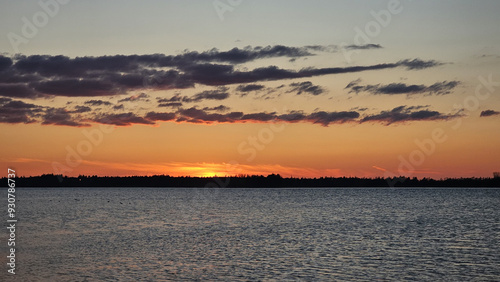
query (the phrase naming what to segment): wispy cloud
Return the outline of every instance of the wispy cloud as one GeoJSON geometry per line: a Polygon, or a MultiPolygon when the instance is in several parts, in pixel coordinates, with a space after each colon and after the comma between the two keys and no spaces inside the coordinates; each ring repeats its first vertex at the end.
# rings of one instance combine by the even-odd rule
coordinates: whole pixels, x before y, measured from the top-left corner
{"type": "Polygon", "coordinates": [[[208,111],[212,111],[225,112],[230,110],[230,107],[229,107],[222,105],[218,105],[220,106],[210,107],[204,107],[203,110],[208,111]]]}
{"type": "Polygon", "coordinates": [[[305,93],[313,95],[318,95],[323,94],[326,90],[320,86],[316,85],[313,85],[313,83],[309,81],[303,81],[305,82],[295,83],[291,83],[290,86],[292,89],[287,92],[294,92],[298,95],[305,93]]]}
{"type": "Polygon", "coordinates": [[[70,113],[81,113],[90,112],[93,110],[90,107],[86,106],[76,105],[74,110],[70,111],[70,113]]]}
{"type": "Polygon", "coordinates": [[[117,101],[119,102],[117,103],[126,102],[142,101],[145,100],[146,102],[149,97],[150,96],[144,93],[141,93],[137,95],[133,95],[123,99],[117,101]]]}
{"type": "Polygon", "coordinates": [[[381,45],[377,44],[367,44],[363,45],[348,45],[342,48],[344,48],[348,50],[362,50],[375,49],[379,49],[383,48],[381,45]]]}
{"type": "Polygon", "coordinates": [[[451,114],[447,114],[441,113],[437,111],[433,111],[426,109],[421,109],[424,107],[418,106],[400,106],[388,111],[383,111],[377,114],[368,115],[364,117],[360,120],[361,123],[370,122],[377,122],[382,123],[388,125],[396,123],[402,123],[416,121],[429,121],[448,120],[463,116],[459,113],[451,114]]]}
{"type": "Polygon", "coordinates": [[[186,96],[182,96],[178,93],[173,96],[169,98],[157,98],[157,102],[159,103],[158,107],[180,107],[184,103],[200,102],[206,100],[224,100],[230,97],[228,90],[230,89],[227,87],[219,87],[216,89],[210,90],[206,90],[196,94],[190,97],[186,96]]]}
{"type": "Polygon", "coordinates": [[[383,85],[384,84],[368,85],[361,85],[361,80],[359,79],[349,83],[345,88],[349,90],[349,93],[353,93],[367,92],[376,95],[398,95],[402,94],[409,95],[421,94],[436,95],[443,95],[451,93],[452,90],[457,87],[461,83],[458,81],[448,81],[438,82],[428,86],[420,84],[420,85],[401,83],[394,83],[383,85]]]}
{"type": "Polygon", "coordinates": [[[158,107],[168,107],[177,108],[182,106],[184,104],[180,102],[167,102],[165,103],[160,103],[159,102],[158,107]]]}
{"type": "Polygon", "coordinates": [[[100,114],[92,119],[93,122],[105,124],[109,124],[119,126],[129,126],[135,124],[143,124],[150,125],[155,124],[155,122],[136,115],[136,114],[129,112],[128,113],[116,114],[100,114]]]}
{"type": "Polygon", "coordinates": [[[230,89],[226,87],[219,87],[218,89],[214,90],[207,90],[197,94],[191,97],[183,97],[182,100],[184,102],[198,102],[204,100],[224,100],[228,98],[230,93],[226,92],[230,89]]]}
{"type": "Polygon", "coordinates": [[[264,85],[256,84],[249,84],[245,85],[239,85],[236,89],[237,91],[244,92],[258,91],[264,89],[265,87],[264,85]]]}
{"type": "Polygon", "coordinates": [[[101,105],[107,106],[111,106],[112,104],[112,103],[108,101],[98,100],[87,100],[89,101],[85,101],[84,104],[92,106],[103,106],[101,105]]]}
{"type": "Polygon", "coordinates": [[[480,113],[480,117],[488,117],[493,116],[500,115],[500,112],[499,111],[489,110],[485,110],[480,113]]]}
{"type": "Polygon", "coordinates": [[[75,127],[90,126],[89,124],[80,122],[75,120],[67,110],[63,108],[50,108],[45,111],[45,112],[42,123],[44,125],[54,125],[73,126],[75,127]]]}

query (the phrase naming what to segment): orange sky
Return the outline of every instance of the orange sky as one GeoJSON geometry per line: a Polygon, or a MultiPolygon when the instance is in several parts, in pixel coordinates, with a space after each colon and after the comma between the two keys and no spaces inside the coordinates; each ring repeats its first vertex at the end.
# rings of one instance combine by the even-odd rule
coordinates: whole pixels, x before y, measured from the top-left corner
{"type": "Polygon", "coordinates": [[[28,125],[21,127],[13,125],[1,125],[2,138],[10,150],[3,150],[1,161],[3,168],[15,168],[19,175],[37,175],[47,173],[60,173],[73,176],[82,174],[111,175],[143,175],[166,174],[174,176],[219,176],[243,174],[262,174],[279,173],[284,176],[307,177],[336,176],[354,176],[367,177],[399,175],[440,178],[445,177],[478,176],[489,177],[497,165],[500,154],[499,148],[491,145],[490,140],[500,140],[499,131],[487,130],[499,125],[492,120],[479,127],[469,119],[456,131],[452,127],[456,123],[444,122],[433,122],[419,127],[402,125],[391,127],[376,124],[358,125],[340,125],[328,128],[303,124],[284,124],[282,131],[274,132],[270,142],[266,144],[258,140],[259,132],[269,132],[270,124],[231,124],[203,125],[163,123],[156,127],[139,125],[113,128],[112,132],[102,134],[102,141],[94,145],[81,131],[101,132],[98,125],[88,128],[71,128],[58,126],[28,125]],[[443,143],[435,143],[435,149],[428,143],[422,148],[415,143],[432,138],[432,131],[440,127],[447,138],[443,143]],[[251,146],[248,137],[257,137],[258,147],[251,146]],[[476,134],[482,132],[482,138],[467,138],[471,134],[476,134]],[[420,157],[424,154],[425,158],[420,164],[420,157]],[[36,140],[32,139],[33,133],[37,136],[36,140]]]}

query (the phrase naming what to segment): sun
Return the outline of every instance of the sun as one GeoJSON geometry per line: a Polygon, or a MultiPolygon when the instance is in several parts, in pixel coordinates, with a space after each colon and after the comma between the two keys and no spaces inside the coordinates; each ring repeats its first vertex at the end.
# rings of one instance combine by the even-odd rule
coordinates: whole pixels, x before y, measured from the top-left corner
{"type": "Polygon", "coordinates": [[[201,174],[201,177],[208,177],[206,178],[215,177],[217,174],[215,172],[205,172],[201,174]]]}

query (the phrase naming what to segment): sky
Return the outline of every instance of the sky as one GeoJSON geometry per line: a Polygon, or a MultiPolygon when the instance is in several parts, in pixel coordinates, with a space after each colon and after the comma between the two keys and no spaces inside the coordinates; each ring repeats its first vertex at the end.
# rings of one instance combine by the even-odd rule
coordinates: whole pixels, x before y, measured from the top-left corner
{"type": "Polygon", "coordinates": [[[285,177],[390,177],[397,176],[442,178],[453,177],[491,177],[493,172],[500,171],[500,32],[500,1],[413,1],[409,0],[359,1],[270,1],[226,0],[204,1],[90,1],[42,0],[38,1],[3,1],[0,5],[0,164],[6,172],[9,167],[22,176],[47,174],[82,175],[129,175],[216,176],[277,173],[285,177]]]}

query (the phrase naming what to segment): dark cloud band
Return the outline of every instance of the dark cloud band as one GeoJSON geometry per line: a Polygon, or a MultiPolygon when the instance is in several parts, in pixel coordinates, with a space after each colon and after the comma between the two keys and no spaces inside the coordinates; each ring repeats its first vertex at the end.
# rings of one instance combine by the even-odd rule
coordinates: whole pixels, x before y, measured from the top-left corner
{"type": "MultiPolygon", "coordinates": [[[[233,84],[248,84],[237,90],[242,92],[257,91],[263,87],[259,82],[312,77],[326,75],[388,69],[403,67],[409,70],[418,70],[441,65],[436,60],[425,61],[418,59],[364,66],[321,68],[306,68],[298,70],[283,69],[276,66],[265,66],[246,71],[236,69],[234,65],[264,58],[313,56],[315,51],[324,51],[329,48],[318,46],[292,47],[277,45],[278,46],[235,48],[225,52],[214,49],[203,52],[186,52],[179,55],[154,54],[150,55],[123,55],[92,57],[75,57],[40,55],[29,56],[17,55],[12,58],[0,56],[0,96],[18,98],[37,98],[45,96],[86,97],[111,96],[126,93],[133,90],[160,89],[183,89],[193,87],[197,84],[215,86],[225,86],[233,84]]],[[[349,48],[366,49],[379,48],[378,45],[353,46],[349,48]]],[[[321,91],[317,89],[312,91],[300,90],[315,95],[321,91]]]]}
{"type": "MultiPolygon", "coordinates": [[[[305,113],[301,111],[293,111],[282,114],[271,112],[246,113],[235,111],[229,112],[230,108],[222,105],[200,109],[195,107],[187,108],[180,107],[174,112],[157,112],[151,111],[143,116],[133,112],[121,113],[112,113],[92,110],[89,106],[76,105],[72,111],[64,108],[45,107],[8,98],[0,98],[0,123],[32,123],[37,122],[45,125],[84,126],[89,126],[93,123],[111,124],[118,126],[129,126],[134,124],[153,125],[158,121],[168,121],[194,123],[243,123],[280,122],[293,123],[306,122],[328,126],[332,124],[377,122],[388,125],[396,123],[402,123],[416,121],[426,121],[447,120],[462,116],[458,114],[446,114],[429,110],[427,106],[401,106],[388,111],[384,111],[374,114],[360,114],[361,110],[341,111],[336,112],[318,111],[311,113],[305,113]]],[[[91,105],[104,105],[105,101],[91,100],[85,103],[91,105]]]]}

